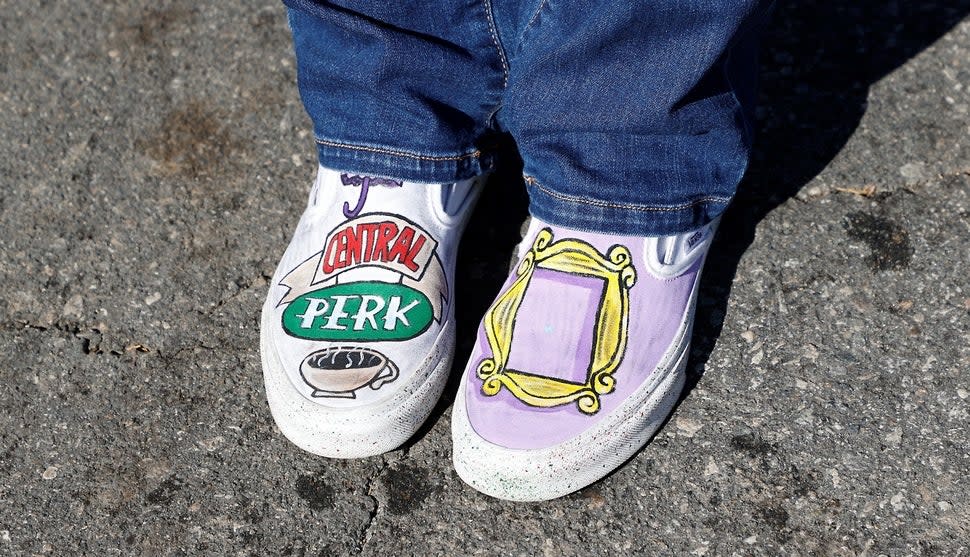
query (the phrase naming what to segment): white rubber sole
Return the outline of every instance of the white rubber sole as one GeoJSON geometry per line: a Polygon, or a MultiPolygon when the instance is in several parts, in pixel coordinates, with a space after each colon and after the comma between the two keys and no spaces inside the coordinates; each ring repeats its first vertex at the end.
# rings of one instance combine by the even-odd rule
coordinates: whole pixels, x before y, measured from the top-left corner
{"type": "Polygon", "coordinates": [[[453,413],[454,464],[457,474],[470,486],[487,495],[511,501],[529,502],[551,500],[581,489],[601,479],[620,466],[645,445],[669,415],[685,384],[685,369],[688,351],[684,350],[675,370],[666,374],[642,393],[636,393],[610,416],[579,436],[557,446],[538,450],[518,450],[505,448],[483,440],[472,428],[465,411],[463,390],[457,396],[453,413]]]}
{"type": "Polygon", "coordinates": [[[526,502],[543,501],[558,498],[583,488],[601,479],[620,466],[644,446],[669,416],[684,387],[698,284],[695,285],[686,315],[668,351],[658,364],[653,374],[620,406],[593,426],[576,437],[555,446],[536,450],[510,449],[486,441],[474,431],[467,415],[465,393],[468,374],[463,376],[453,408],[452,424],[454,465],[459,477],[476,490],[499,499],[526,502]]]}
{"type": "Polygon", "coordinates": [[[452,364],[455,343],[454,318],[449,314],[429,354],[423,362],[395,392],[391,397],[371,404],[350,408],[325,407],[308,400],[294,388],[281,363],[268,333],[276,323],[271,309],[264,305],[261,319],[260,348],[266,394],[272,416],[283,435],[301,449],[317,455],[333,458],[359,458],[379,455],[399,447],[413,435],[430,414],[442,392],[452,364]]]}

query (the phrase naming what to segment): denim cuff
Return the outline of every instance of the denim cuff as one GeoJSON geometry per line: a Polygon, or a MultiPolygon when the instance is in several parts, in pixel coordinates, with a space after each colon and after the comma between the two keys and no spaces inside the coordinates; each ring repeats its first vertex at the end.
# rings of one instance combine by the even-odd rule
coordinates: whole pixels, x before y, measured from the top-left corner
{"type": "Polygon", "coordinates": [[[649,236],[659,236],[683,233],[703,226],[722,214],[730,203],[731,197],[709,196],[695,199],[678,205],[646,205],[624,204],[566,194],[544,186],[531,176],[524,176],[530,199],[530,214],[548,223],[584,231],[624,235],[649,236]]]}
{"type": "Polygon", "coordinates": [[[474,177],[491,171],[494,166],[494,154],[488,150],[472,147],[462,152],[451,154],[434,154],[422,153],[386,146],[350,143],[332,139],[316,138],[320,165],[330,169],[379,175],[418,182],[435,183],[450,183],[474,177]]]}

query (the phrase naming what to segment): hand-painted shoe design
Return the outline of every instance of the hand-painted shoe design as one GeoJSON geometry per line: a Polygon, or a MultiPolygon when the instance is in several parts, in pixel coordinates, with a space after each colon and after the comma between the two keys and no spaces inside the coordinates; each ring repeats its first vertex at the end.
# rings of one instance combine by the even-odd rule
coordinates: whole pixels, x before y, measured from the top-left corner
{"type": "Polygon", "coordinates": [[[261,317],[261,351],[267,395],[273,416],[284,435],[303,449],[325,456],[350,458],[375,455],[395,448],[411,436],[429,414],[445,383],[454,348],[453,279],[457,243],[479,189],[479,179],[444,185],[410,183],[394,179],[343,173],[320,168],[305,212],[274,276],[261,317]]]}
{"type": "Polygon", "coordinates": [[[485,316],[453,409],[454,462],[459,475],[476,489],[499,498],[528,501],[552,499],[589,485],[612,471],[644,445],[668,415],[682,388],[700,274],[717,222],[686,234],[661,238],[621,237],[570,230],[533,220],[520,250],[520,261],[485,316]]]}
{"type": "MultiPolygon", "coordinates": [[[[613,392],[615,381],[612,375],[622,360],[627,342],[629,311],[629,291],[637,279],[629,250],[621,245],[612,245],[607,253],[601,253],[589,243],[576,239],[555,240],[550,227],[540,230],[519,264],[513,281],[487,312],[483,323],[490,355],[480,362],[475,373],[481,381],[481,393],[492,397],[505,388],[515,398],[527,405],[537,407],[555,407],[575,401],[578,411],[593,415],[600,409],[600,396],[613,392]],[[526,299],[539,304],[556,304],[557,300],[544,297],[558,289],[542,289],[530,296],[532,280],[553,282],[595,296],[584,300],[583,314],[574,326],[579,335],[578,346],[589,347],[589,357],[579,353],[569,364],[588,360],[586,367],[581,364],[556,369],[567,373],[563,378],[539,373],[547,356],[535,353],[541,346],[521,347],[521,342],[514,342],[519,335],[534,336],[535,331],[520,332],[533,314],[526,308],[520,320],[519,313],[526,299]],[[516,353],[520,365],[512,365],[512,345],[520,346],[516,353]],[[539,355],[530,363],[530,355],[539,355]],[[518,335],[514,334],[517,324],[520,331],[518,335]]],[[[561,314],[544,322],[542,334],[557,336],[573,332],[561,314]],[[556,333],[557,323],[562,332],[556,333]]],[[[551,314],[540,309],[540,313],[551,314]]]]}

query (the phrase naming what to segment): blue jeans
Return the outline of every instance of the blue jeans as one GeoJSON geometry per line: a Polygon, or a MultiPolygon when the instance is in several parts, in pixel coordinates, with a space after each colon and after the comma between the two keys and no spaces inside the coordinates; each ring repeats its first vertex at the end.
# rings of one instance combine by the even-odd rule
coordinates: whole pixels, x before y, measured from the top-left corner
{"type": "Polygon", "coordinates": [[[322,166],[428,182],[452,182],[483,173],[502,163],[496,155],[497,138],[512,135],[522,159],[532,214],[555,225],[602,232],[644,235],[673,234],[696,228],[721,214],[731,200],[747,166],[751,143],[757,60],[757,32],[768,11],[768,0],[605,0],[584,2],[551,0],[425,0],[417,3],[380,0],[286,0],[297,58],[300,94],[313,123],[322,166]]]}

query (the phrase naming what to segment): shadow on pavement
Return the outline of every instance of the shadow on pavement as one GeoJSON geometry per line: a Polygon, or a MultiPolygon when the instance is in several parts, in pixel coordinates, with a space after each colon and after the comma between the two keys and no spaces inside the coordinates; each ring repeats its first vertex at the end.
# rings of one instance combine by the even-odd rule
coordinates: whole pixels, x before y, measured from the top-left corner
{"type": "MultiPolygon", "coordinates": [[[[758,129],[751,164],[732,205],[725,214],[707,262],[700,287],[698,317],[694,330],[686,385],[680,400],[685,400],[701,377],[723,326],[731,286],[741,257],[751,244],[758,223],[815,177],[842,149],[859,124],[865,110],[870,86],[936,41],[970,13],[970,0],[936,0],[916,2],[866,0],[852,3],[812,1],[779,2],[762,40],[758,129]]],[[[457,273],[458,343],[452,372],[443,396],[426,423],[405,447],[420,440],[453,402],[460,376],[471,350],[478,322],[506,278],[513,247],[521,240],[520,226],[526,217],[528,201],[518,165],[508,165],[491,180],[462,241],[457,273]]]]}
{"type": "Polygon", "coordinates": [[[869,87],[935,42],[970,13],[970,0],[936,0],[911,2],[866,0],[861,2],[839,3],[806,0],[786,3],[779,2],[762,42],[758,132],[751,163],[732,205],[725,214],[710,253],[700,287],[698,317],[695,324],[686,386],[680,400],[686,398],[699,380],[722,329],[732,283],[741,257],[751,244],[758,223],[820,173],[842,149],[865,114],[869,87]]]}

